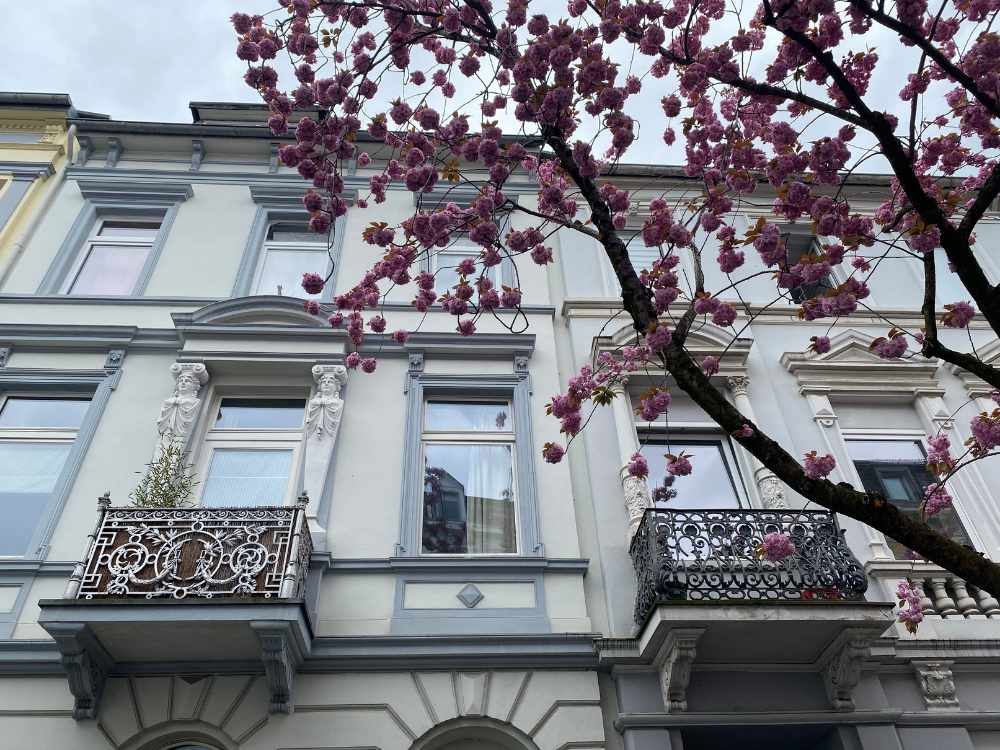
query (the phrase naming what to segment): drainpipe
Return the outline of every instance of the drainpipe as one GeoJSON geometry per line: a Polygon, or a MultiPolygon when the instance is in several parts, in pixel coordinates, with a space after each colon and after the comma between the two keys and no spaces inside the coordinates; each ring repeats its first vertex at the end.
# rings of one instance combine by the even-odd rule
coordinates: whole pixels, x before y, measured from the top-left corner
{"type": "Polygon", "coordinates": [[[71,164],[74,156],[73,144],[77,128],[76,124],[72,124],[67,132],[66,145],[66,164],[56,177],[56,182],[42,200],[41,204],[19,236],[13,241],[7,260],[0,265],[0,290],[5,285],[10,274],[48,209],[66,176],[66,171],[71,164]]]}

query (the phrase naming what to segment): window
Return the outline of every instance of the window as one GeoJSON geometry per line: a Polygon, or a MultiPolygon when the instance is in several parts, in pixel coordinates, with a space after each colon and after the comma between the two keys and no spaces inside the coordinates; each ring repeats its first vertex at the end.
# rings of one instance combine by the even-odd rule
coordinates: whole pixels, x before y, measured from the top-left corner
{"type": "Polygon", "coordinates": [[[662,436],[649,435],[649,439],[644,439],[640,450],[649,465],[648,482],[651,492],[662,485],[667,477],[665,453],[676,455],[687,453],[695,470],[689,476],[676,476],[669,480],[668,488],[676,491],[676,495],[665,502],[657,502],[655,506],[670,509],[690,509],[737,508],[741,506],[742,490],[733,453],[727,439],[717,436],[700,437],[681,435],[668,441],[662,436]]]}
{"type": "Polygon", "coordinates": [[[305,400],[280,398],[254,399],[224,397],[218,400],[213,422],[206,432],[202,471],[203,481],[201,503],[208,507],[251,506],[280,506],[288,501],[292,493],[293,468],[297,466],[301,442],[305,400]]]}
{"type": "MultiPolygon", "coordinates": [[[[794,232],[785,234],[787,264],[789,268],[799,263],[805,255],[821,255],[823,251],[815,235],[794,232]]],[[[804,283],[788,290],[791,298],[795,303],[800,304],[806,300],[820,296],[835,285],[828,274],[817,282],[811,283],[804,283]]]]}
{"type": "Polygon", "coordinates": [[[424,475],[423,507],[421,529],[421,551],[426,554],[512,554],[518,551],[514,464],[515,441],[510,401],[458,401],[427,400],[424,406],[422,444],[424,475]]]}
{"type": "Polygon", "coordinates": [[[137,292],[141,276],[150,258],[161,227],[162,217],[142,219],[124,219],[104,218],[97,221],[91,234],[85,242],[76,265],[69,275],[64,291],[69,294],[120,295],[130,295],[137,292]]]}
{"type": "Polygon", "coordinates": [[[326,237],[310,230],[306,222],[284,221],[274,221],[268,225],[253,294],[262,295],[280,295],[318,299],[318,295],[307,295],[300,285],[304,273],[317,273],[325,277],[329,262],[326,237]]]}
{"type": "MultiPolygon", "coordinates": [[[[435,277],[435,288],[440,296],[452,290],[459,281],[459,275],[457,268],[460,261],[470,257],[478,259],[481,251],[479,246],[459,243],[434,251],[431,255],[431,272],[435,277]]],[[[473,286],[474,292],[472,299],[474,303],[478,298],[478,290],[475,285],[475,281],[484,270],[486,275],[493,283],[495,288],[499,291],[501,284],[500,264],[487,269],[483,269],[482,265],[477,265],[476,275],[472,277],[467,277],[467,281],[473,286]]]]}
{"type": "Polygon", "coordinates": [[[89,399],[60,398],[39,398],[24,396],[8,396],[0,408],[0,500],[4,522],[0,526],[0,556],[21,556],[27,554],[27,546],[45,515],[78,431],[90,404],[89,399]]]}
{"type": "MultiPolygon", "coordinates": [[[[915,440],[847,440],[848,450],[865,490],[869,492],[879,492],[906,514],[919,519],[919,506],[924,496],[924,488],[935,481],[925,468],[926,458],[921,442],[915,440]]],[[[928,525],[963,545],[973,546],[954,508],[950,508],[928,519],[928,525]]],[[[907,548],[892,539],[887,539],[888,543],[897,559],[907,559],[912,555],[907,548]]]]}

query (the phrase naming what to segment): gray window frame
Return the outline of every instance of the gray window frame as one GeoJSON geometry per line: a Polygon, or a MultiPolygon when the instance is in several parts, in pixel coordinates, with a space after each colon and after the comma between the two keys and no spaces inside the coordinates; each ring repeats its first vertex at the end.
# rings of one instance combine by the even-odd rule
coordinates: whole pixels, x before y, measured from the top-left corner
{"type": "Polygon", "coordinates": [[[181,203],[194,195],[190,184],[112,181],[82,181],[77,182],[84,203],[41,283],[36,293],[50,295],[58,294],[69,297],[81,297],[98,296],[118,299],[143,296],[158,262],[181,203]],[[154,216],[160,219],[160,229],[130,295],[76,295],[64,292],[70,273],[76,268],[81,253],[85,252],[98,221],[109,218],[143,220],[154,216]]]}
{"type": "Polygon", "coordinates": [[[399,541],[394,556],[439,560],[453,560],[457,563],[490,556],[481,554],[453,555],[421,552],[423,481],[423,407],[426,400],[436,398],[455,401],[500,398],[511,403],[514,442],[515,477],[517,497],[516,514],[520,538],[517,553],[503,554],[503,558],[545,557],[540,533],[531,420],[531,389],[526,367],[511,374],[470,375],[431,374],[422,372],[423,358],[419,355],[411,355],[411,367],[407,375],[407,399],[404,444],[399,541]]]}
{"type": "Polygon", "coordinates": [[[120,369],[116,366],[103,370],[56,370],[42,371],[25,368],[5,368],[0,371],[0,396],[85,396],[90,398],[90,402],[46,507],[35,530],[25,546],[25,555],[5,557],[4,559],[45,559],[51,539],[111,394],[120,379],[120,369]]]}
{"type": "MultiPolygon", "coordinates": [[[[279,221],[308,222],[309,214],[301,203],[306,190],[299,184],[294,186],[274,185],[250,185],[249,190],[256,209],[233,286],[231,294],[233,298],[252,296],[254,284],[263,259],[268,228],[273,223],[279,221]]],[[[329,278],[319,300],[326,303],[333,299],[346,230],[347,214],[334,220],[334,243],[329,249],[329,258],[324,272],[329,278]]],[[[353,192],[343,195],[345,201],[353,201],[353,192]]],[[[282,295],[295,298],[297,295],[282,295]]],[[[304,273],[312,269],[303,269],[304,273]]]]}

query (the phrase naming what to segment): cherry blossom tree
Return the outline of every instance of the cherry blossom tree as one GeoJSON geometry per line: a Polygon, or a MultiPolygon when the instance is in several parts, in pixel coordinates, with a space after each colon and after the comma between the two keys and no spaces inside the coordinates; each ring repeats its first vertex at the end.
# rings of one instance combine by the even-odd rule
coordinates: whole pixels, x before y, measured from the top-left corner
{"type": "MultiPolygon", "coordinates": [[[[717,0],[573,0],[560,7],[514,0],[499,8],[487,0],[282,0],[268,17],[235,14],[236,55],[247,63],[245,80],[269,105],[271,130],[280,136],[294,129],[295,144],[282,146],[279,158],[313,185],[303,200],[315,232],[326,233],[347,210],[344,175],[353,165],[375,170],[356,208],[382,203],[390,184],[416,194],[414,213],[397,226],[373,220],[362,236],[372,249],[370,270],[328,310],[312,300],[305,305],[360,343],[366,328],[381,334],[388,325],[379,308],[388,288],[411,285],[418,312],[437,304],[455,317],[458,333],[472,336],[481,317],[522,303],[517,286],[496,288],[489,270],[506,259],[545,265],[554,261],[549,239],[556,232],[579,232],[602,246],[621,288],[621,302],[637,334],[633,345],[600,356],[575,375],[549,405],[565,439],[545,444],[544,459],[558,463],[591,412],[614,399],[613,386],[637,369],[660,375],[639,403],[643,421],[668,415],[672,388],[682,390],[726,432],[790,488],[819,505],[863,522],[984,590],[1000,596],[1000,566],[931,528],[925,520],[951,505],[949,483],[958,471],[997,452],[1000,441],[1000,409],[972,417],[970,443],[952,447],[946,434],[929,435],[928,469],[936,479],[926,489],[921,519],[910,518],[882,496],[827,479],[836,466],[831,455],[793,456],[735,407],[709,379],[720,367],[716,356],[696,360],[685,345],[693,328],[708,319],[738,336],[755,314],[739,294],[747,252],[759,254],[779,300],[841,268],[842,282],[800,303],[800,318],[828,321],[831,331],[865,305],[870,279],[889,252],[904,254],[923,267],[922,330],[891,324],[871,348],[882,359],[938,358],[1000,389],[1000,371],[974,354],[942,343],[940,328],[965,328],[978,315],[1000,336],[1000,288],[991,282],[976,255],[975,227],[1000,193],[1000,36],[994,31],[1000,0],[761,0],[748,6],[717,0]],[[664,148],[683,149],[683,173],[699,187],[680,202],[665,195],[652,200],[640,233],[626,231],[631,194],[614,184],[615,165],[632,158],[639,133],[641,101],[658,101],[661,133],[664,148]],[[458,284],[443,290],[421,262],[462,236],[481,248],[458,265],[458,284]],[[853,176],[864,168],[890,175],[882,205],[867,215],[853,210],[848,199],[853,176]],[[732,220],[738,205],[763,188],[776,191],[773,217],[741,231],[732,220]],[[803,221],[825,240],[819,249],[790,262],[781,226],[803,221]],[[969,299],[939,300],[935,255],[943,254],[969,299]],[[521,205],[504,193],[509,181],[528,178],[537,185],[537,204],[521,205]],[[637,272],[628,250],[640,246],[659,249],[652,267],[637,272]],[[730,282],[724,289],[705,289],[704,264],[715,262],[730,282]],[[695,264],[693,285],[682,290],[676,268],[683,253],[695,264]],[[453,201],[448,193],[460,184],[477,186],[473,200],[453,201]],[[510,213],[521,213],[527,228],[509,229],[510,213]],[[870,46],[875,40],[892,53],[888,63],[870,46]]],[[[904,622],[919,621],[919,596],[905,583],[900,586],[904,622]]],[[[768,539],[761,554],[778,561],[795,550],[780,534],[768,539]]],[[[698,471],[688,455],[667,455],[671,476],[698,471]]],[[[378,363],[352,352],[346,364],[372,372],[378,363]]],[[[302,287],[314,295],[328,280],[307,272],[302,287]]],[[[828,334],[801,343],[822,354],[830,349],[828,334]]],[[[648,474],[646,460],[637,453],[628,466],[634,477],[648,474]]],[[[408,331],[391,334],[405,343],[408,331]]]]}

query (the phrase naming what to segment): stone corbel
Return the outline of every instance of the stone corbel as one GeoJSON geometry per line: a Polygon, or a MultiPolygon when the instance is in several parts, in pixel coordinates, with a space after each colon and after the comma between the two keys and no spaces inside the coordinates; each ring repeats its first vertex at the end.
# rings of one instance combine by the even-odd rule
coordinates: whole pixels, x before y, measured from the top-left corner
{"type": "Polygon", "coordinates": [[[283,623],[262,621],[250,623],[257,636],[261,649],[261,656],[270,695],[269,713],[290,714],[294,712],[294,679],[296,670],[302,659],[302,655],[291,632],[291,624],[283,623]]]}
{"type": "Polygon", "coordinates": [[[912,664],[918,680],[925,705],[928,711],[958,711],[960,708],[954,676],[951,669],[952,661],[914,661],[912,664]]]}
{"type": "Polygon", "coordinates": [[[691,669],[696,656],[696,646],[705,629],[701,628],[681,628],[670,631],[654,662],[657,668],[665,713],[687,712],[687,692],[691,676],[691,669]]]}
{"type": "Polygon", "coordinates": [[[3,347],[0,347],[0,369],[6,366],[10,358],[12,351],[12,347],[7,346],[3,347]]]}
{"type": "Polygon", "coordinates": [[[822,674],[827,694],[833,708],[838,711],[845,712],[853,711],[855,706],[852,694],[860,679],[863,663],[868,654],[871,640],[878,634],[867,631],[847,630],[829,651],[829,655],[822,668],[822,674]]]}
{"type": "Polygon", "coordinates": [[[77,720],[93,719],[97,717],[111,659],[83,623],[47,624],[47,630],[53,637],[60,653],[61,663],[67,674],[69,689],[74,698],[73,718],[77,720]]]}
{"type": "Polygon", "coordinates": [[[108,169],[116,167],[123,153],[123,148],[120,139],[113,137],[109,137],[107,143],[108,148],[105,165],[108,169]]]}
{"type": "Polygon", "coordinates": [[[205,150],[204,141],[195,138],[192,142],[192,156],[189,171],[193,172],[197,172],[200,170],[205,154],[205,150]]]}
{"type": "Polygon", "coordinates": [[[317,364],[311,369],[317,387],[307,406],[303,435],[305,452],[302,483],[305,490],[313,500],[307,511],[310,532],[316,549],[325,549],[326,532],[318,517],[331,464],[344,406],[341,391],[347,379],[347,369],[342,365],[317,364]]]}

